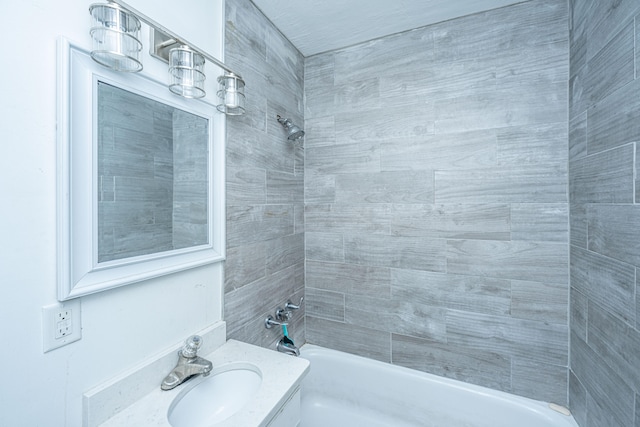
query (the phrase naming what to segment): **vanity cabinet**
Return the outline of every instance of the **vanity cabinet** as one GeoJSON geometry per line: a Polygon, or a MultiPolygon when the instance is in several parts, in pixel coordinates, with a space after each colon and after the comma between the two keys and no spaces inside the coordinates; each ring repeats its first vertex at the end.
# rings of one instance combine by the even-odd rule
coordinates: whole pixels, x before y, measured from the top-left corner
{"type": "MultiPolygon", "coordinates": [[[[301,418],[301,384],[310,367],[309,360],[289,356],[264,348],[233,340],[229,340],[210,353],[204,353],[203,358],[212,362],[214,368],[209,378],[200,378],[201,383],[215,379],[216,375],[235,370],[249,369],[262,374],[262,382],[247,403],[230,407],[233,412],[215,425],[221,427],[299,427],[301,418]]],[[[187,392],[189,385],[182,385],[167,391],[161,390],[158,375],[158,366],[174,366],[177,348],[172,348],[140,369],[124,374],[84,393],[84,427],[152,427],[170,427],[169,414],[187,392]],[[147,392],[138,385],[143,383],[152,389],[147,392]]],[[[203,335],[203,341],[209,338],[214,341],[214,330],[204,330],[197,335],[203,335]]],[[[220,328],[211,327],[222,333],[218,338],[222,343],[226,332],[223,321],[220,328]]],[[[225,393],[228,388],[221,389],[213,387],[212,402],[216,401],[215,393],[225,393]]],[[[212,405],[206,405],[202,409],[205,418],[207,410],[218,410],[212,405]]]]}
{"type": "Polygon", "coordinates": [[[301,411],[300,402],[300,391],[298,388],[288,401],[283,405],[275,416],[267,425],[267,427],[298,427],[300,424],[301,411]]]}

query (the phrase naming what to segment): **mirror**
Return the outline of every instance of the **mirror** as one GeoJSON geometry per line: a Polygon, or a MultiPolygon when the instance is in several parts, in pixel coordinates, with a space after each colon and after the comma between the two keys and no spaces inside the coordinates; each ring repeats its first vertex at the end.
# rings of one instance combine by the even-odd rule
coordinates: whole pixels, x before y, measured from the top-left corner
{"type": "Polygon", "coordinates": [[[119,88],[98,80],[97,95],[97,125],[98,235],[97,246],[99,263],[208,244],[207,221],[208,120],[174,107],[119,88]]]}
{"type": "Polygon", "coordinates": [[[64,300],[195,267],[224,259],[223,199],[224,195],[224,117],[216,113],[215,107],[201,100],[184,99],[171,94],[164,85],[148,75],[113,72],[93,62],[87,52],[61,39],[59,46],[59,97],[58,192],[58,299],[64,300]]]}

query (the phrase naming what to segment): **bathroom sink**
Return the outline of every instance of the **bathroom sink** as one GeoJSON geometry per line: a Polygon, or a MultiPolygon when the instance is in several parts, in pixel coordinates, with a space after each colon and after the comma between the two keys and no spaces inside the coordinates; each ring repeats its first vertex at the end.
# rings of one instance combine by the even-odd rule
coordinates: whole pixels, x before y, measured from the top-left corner
{"type": "Polygon", "coordinates": [[[227,419],[242,409],[252,398],[258,390],[262,382],[262,376],[260,370],[254,365],[247,363],[233,363],[214,368],[209,376],[192,379],[193,384],[185,384],[185,389],[177,396],[169,407],[168,416],[169,423],[173,427],[211,427],[227,419]]]}

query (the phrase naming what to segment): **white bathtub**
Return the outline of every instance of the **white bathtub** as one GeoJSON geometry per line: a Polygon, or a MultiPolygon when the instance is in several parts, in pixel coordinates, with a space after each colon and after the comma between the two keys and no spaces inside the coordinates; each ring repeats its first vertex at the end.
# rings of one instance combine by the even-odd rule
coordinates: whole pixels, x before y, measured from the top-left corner
{"type": "Polygon", "coordinates": [[[513,427],[578,427],[573,418],[550,409],[548,404],[494,390],[324,348],[307,344],[301,348],[301,356],[311,362],[310,372],[303,382],[301,390],[301,427],[513,427]]]}

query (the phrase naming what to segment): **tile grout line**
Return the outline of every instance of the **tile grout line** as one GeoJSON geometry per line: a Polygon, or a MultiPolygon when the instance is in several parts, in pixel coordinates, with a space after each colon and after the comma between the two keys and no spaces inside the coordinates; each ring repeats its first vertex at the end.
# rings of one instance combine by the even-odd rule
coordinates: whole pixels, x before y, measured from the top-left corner
{"type": "Polygon", "coordinates": [[[633,165],[632,188],[632,198],[634,206],[637,203],[636,198],[636,191],[637,169],[637,154],[636,156],[637,150],[637,143],[634,142],[633,145],[633,161],[632,159],[633,165]]]}

